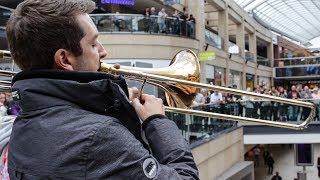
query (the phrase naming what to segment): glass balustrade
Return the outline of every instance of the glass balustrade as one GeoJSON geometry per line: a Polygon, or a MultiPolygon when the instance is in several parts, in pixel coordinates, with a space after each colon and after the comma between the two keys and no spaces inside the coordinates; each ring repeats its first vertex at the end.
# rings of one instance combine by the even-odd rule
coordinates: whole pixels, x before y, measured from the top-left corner
{"type": "MultiPolygon", "coordinates": [[[[193,107],[193,109],[224,114],[246,117],[275,121],[291,123],[295,124],[300,123],[306,119],[309,115],[310,109],[281,103],[264,100],[240,100],[236,102],[230,102],[217,105],[213,104],[209,104],[193,107]]],[[[221,120],[218,118],[211,118],[196,116],[185,114],[166,112],[166,114],[169,118],[175,122],[185,138],[191,143],[199,140],[207,138],[229,128],[237,126],[237,122],[231,121],[221,120]]],[[[317,105],[317,111],[315,116],[314,121],[320,121],[320,99],[311,99],[305,100],[301,99],[304,101],[311,102],[317,105]]]]}
{"type": "Polygon", "coordinates": [[[270,60],[268,58],[257,55],[257,64],[261,65],[268,66],[270,67],[271,65],[270,60]]]}
{"type": "Polygon", "coordinates": [[[306,77],[319,76],[320,74],[320,64],[318,65],[306,65],[298,67],[285,67],[279,68],[281,67],[275,68],[276,77],[279,78],[296,77],[306,77]]]}
{"type": "Polygon", "coordinates": [[[302,65],[311,65],[320,64],[320,57],[298,57],[296,58],[289,58],[275,59],[274,62],[274,66],[277,67],[291,66],[302,65]]]}
{"type": "Polygon", "coordinates": [[[254,62],[254,54],[248,51],[246,51],[245,54],[245,60],[248,61],[254,62]]]}
{"type": "Polygon", "coordinates": [[[208,43],[210,45],[219,49],[223,49],[223,38],[218,35],[214,33],[209,30],[206,29],[205,32],[205,37],[206,43],[208,43]]]}
{"type": "Polygon", "coordinates": [[[94,22],[97,27],[98,31],[102,33],[133,33],[154,34],[158,34],[178,36],[186,37],[191,38],[195,38],[195,24],[190,21],[185,21],[177,18],[169,17],[165,18],[158,16],[146,16],[135,14],[93,14],[90,15],[94,22]]]}

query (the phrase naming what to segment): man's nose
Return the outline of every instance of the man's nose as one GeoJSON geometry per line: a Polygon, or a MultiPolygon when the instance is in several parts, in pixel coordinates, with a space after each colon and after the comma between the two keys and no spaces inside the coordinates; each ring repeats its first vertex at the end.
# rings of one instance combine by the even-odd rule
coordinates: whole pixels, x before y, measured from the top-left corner
{"type": "Polygon", "coordinates": [[[105,58],[107,56],[107,52],[103,46],[104,45],[100,44],[99,54],[100,58],[101,59],[105,58]]]}

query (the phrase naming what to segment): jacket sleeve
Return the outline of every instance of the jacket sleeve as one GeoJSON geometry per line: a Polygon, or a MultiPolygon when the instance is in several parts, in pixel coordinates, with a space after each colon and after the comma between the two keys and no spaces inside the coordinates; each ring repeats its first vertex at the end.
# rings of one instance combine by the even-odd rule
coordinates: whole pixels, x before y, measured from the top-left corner
{"type": "Polygon", "coordinates": [[[146,127],[146,137],[148,140],[153,153],[153,156],[143,146],[121,123],[115,120],[102,123],[92,136],[92,143],[88,146],[87,169],[87,178],[90,179],[170,179],[198,179],[198,171],[188,144],[184,139],[174,122],[165,118],[155,118],[150,121],[146,127]]]}

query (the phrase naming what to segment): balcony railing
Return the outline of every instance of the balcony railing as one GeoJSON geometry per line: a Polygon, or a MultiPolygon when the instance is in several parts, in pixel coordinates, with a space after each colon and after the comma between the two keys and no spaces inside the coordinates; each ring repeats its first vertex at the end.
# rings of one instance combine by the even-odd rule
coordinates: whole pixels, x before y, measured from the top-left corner
{"type": "Polygon", "coordinates": [[[206,43],[208,43],[210,45],[219,49],[222,49],[223,51],[223,45],[224,41],[223,38],[213,32],[210,32],[212,31],[206,29],[205,32],[205,37],[206,43]]]}
{"type": "Polygon", "coordinates": [[[313,65],[320,64],[320,58],[319,56],[316,56],[312,57],[304,57],[290,58],[286,58],[278,59],[274,60],[274,66],[277,67],[291,66],[304,65],[313,65]]]}
{"type": "Polygon", "coordinates": [[[270,67],[271,65],[270,60],[268,58],[260,56],[257,55],[257,64],[261,65],[268,66],[270,67]]]}
{"type": "Polygon", "coordinates": [[[297,66],[291,67],[279,67],[275,68],[276,77],[279,78],[296,77],[319,77],[320,75],[320,64],[316,65],[300,65],[298,68],[297,66]]]}
{"type": "Polygon", "coordinates": [[[248,61],[254,62],[254,54],[248,51],[246,51],[245,54],[245,60],[248,61]]]}
{"type": "MultiPolygon", "coordinates": [[[[215,104],[209,104],[193,107],[193,109],[217,113],[226,114],[245,117],[261,119],[273,121],[292,123],[300,123],[306,119],[309,115],[310,109],[296,106],[269,101],[263,100],[241,100],[237,102],[227,102],[219,105],[215,104]]],[[[209,137],[218,133],[226,129],[233,127],[237,125],[237,123],[233,121],[229,121],[221,120],[218,118],[210,118],[177,113],[171,113],[167,112],[166,115],[177,124],[177,125],[186,139],[190,141],[190,143],[209,137]]],[[[303,101],[313,102],[317,107],[317,112],[314,121],[319,122],[320,120],[320,99],[311,99],[307,100],[303,99],[299,99],[303,101]]]]}
{"type": "Polygon", "coordinates": [[[165,18],[158,16],[145,16],[137,14],[92,14],[90,15],[94,22],[97,27],[98,31],[102,33],[133,33],[154,34],[158,34],[178,36],[193,38],[195,38],[195,24],[190,21],[185,21],[177,18],[169,17],[165,18]]]}

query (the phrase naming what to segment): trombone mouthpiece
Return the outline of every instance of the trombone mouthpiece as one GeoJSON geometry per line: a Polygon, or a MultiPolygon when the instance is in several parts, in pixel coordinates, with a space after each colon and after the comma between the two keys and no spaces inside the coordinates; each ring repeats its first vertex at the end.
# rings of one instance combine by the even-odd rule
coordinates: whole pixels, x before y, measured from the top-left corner
{"type": "Polygon", "coordinates": [[[111,70],[115,69],[113,65],[108,64],[101,62],[100,65],[100,67],[98,71],[108,73],[112,73],[113,71],[111,70]]]}

